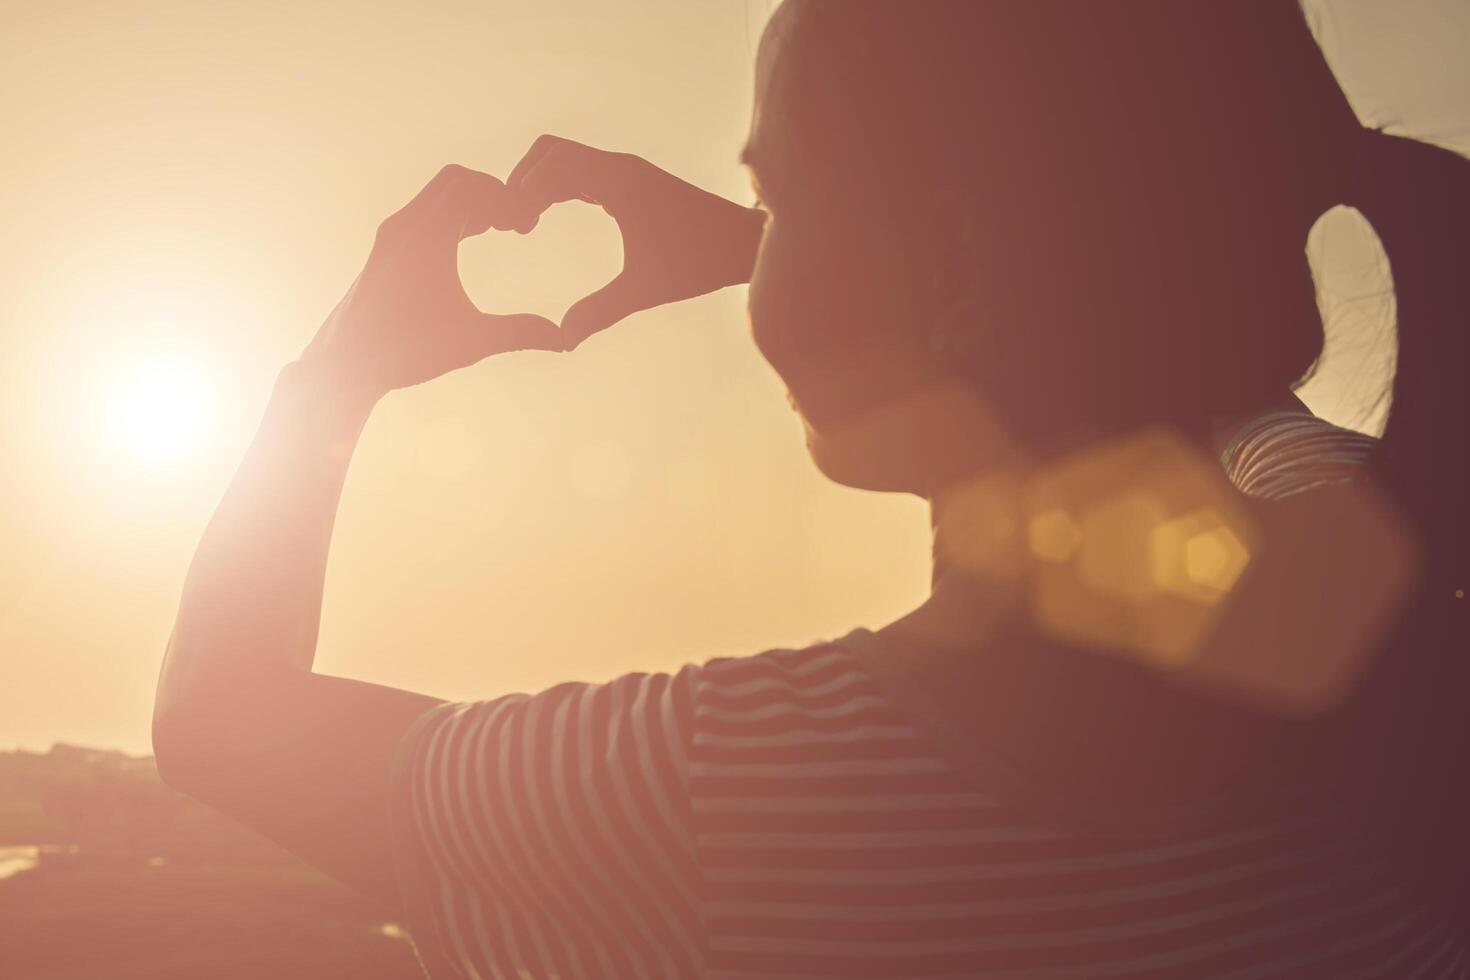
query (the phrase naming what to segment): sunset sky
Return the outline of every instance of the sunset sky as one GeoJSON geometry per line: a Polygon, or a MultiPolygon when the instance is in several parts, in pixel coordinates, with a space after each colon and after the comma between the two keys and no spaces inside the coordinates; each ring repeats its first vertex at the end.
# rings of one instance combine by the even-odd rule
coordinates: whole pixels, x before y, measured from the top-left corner
{"type": "MultiPolygon", "coordinates": [[[[637,154],[711,191],[749,202],[749,180],[735,161],[748,123],[753,55],[772,2],[695,0],[392,3],[56,2],[7,8],[0,44],[0,455],[0,749],[67,741],[146,752],[153,688],[187,561],[255,426],[278,368],[297,354],[360,269],[376,225],[448,161],[504,176],[541,132],[637,154]]],[[[375,412],[348,481],[333,548],[317,669],[464,700],[814,641],[894,619],[925,596],[928,578],[927,512],[919,501],[828,485],[806,459],[797,421],[746,332],[743,288],[640,314],[566,356],[519,352],[387,398],[375,412]]],[[[1325,45],[1361,116],[1470,151],[1470,5],[1460,0],[1330,0],[1314,3],[1325,45]]],[[[617,227],[593,206],[566,205],[550,211],[533,234],[479,237],[460,249],[468,293],[487,311],[560,313],[618,269],[617,227]]],[[[1372,425],[1351,413],[1382,328],[1380,305],[1334,301],[1328,315],[1342,337],[1308,399],[1332,418],[1372,425]]],[[[1323,230],[1331,295],[1374,291],[1346,219],[1323,230]]]]}

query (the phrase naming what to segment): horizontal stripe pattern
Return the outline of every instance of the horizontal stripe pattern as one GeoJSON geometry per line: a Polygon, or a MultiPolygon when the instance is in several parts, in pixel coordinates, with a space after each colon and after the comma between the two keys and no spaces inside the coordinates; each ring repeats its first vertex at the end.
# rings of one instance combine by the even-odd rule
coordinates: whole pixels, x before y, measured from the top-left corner
{"type": "Polygon", "coordinates": [[[967,781],[883,694],[842,642],[688,666],[675,675],[632,674],[604,685],[573,684],[478,704],[441,707],[420,736],[408,777],[416,831],[439,888],[432,919],[444,948],[466,977],[941,978],[1461,976],[1466,966],[1464,947],[1397,887],[1386,869],[1366,860],[1315,818],[1171,838],[1092,840],[1039,825],[967,781]],[[725,716],[743,709],[752,720],[742,727],[725,716]]]}
{"type": "MultiPolygon", "coordinates": [[[[426,941],[465,979],[708,977],[720,980],[832,980],[838,978],[1085,980],[1092,978],[1464,978],[1466,946],[1398,887],[1391,873],[1337,837],[1322,817],[1147,839],[1089,838],[1039,824],[960,769],[888,699],[853,647],[877,638],[857,630],[842,641],[689,665],[673,674],[630,674],[605,684],[566,683],[537,694],[440,707],[414,728],[393,779],[411,817],[399,828],[429,899],[409,920],[429,924],[426,941]]],[[[1231,474],[1247,492],[1275,495],[1343,478],[1364,460],[1373,440],[1299,416],[1279,414],[1245,427],[1224,457],[1231,474]]]]}
{"type": "Polygon", "coordinates": [[[1230,480],[1246,494],[1267,498],[1280,498],[1326,485],[1348,481],[1361,472],[1377,443],[1376,439],[1355,431],[1330,424],[1309,414],[1294,412],[1274,412],[1258,417],[1242,427],[1222,452],[1221,459],[1230,480]]]}

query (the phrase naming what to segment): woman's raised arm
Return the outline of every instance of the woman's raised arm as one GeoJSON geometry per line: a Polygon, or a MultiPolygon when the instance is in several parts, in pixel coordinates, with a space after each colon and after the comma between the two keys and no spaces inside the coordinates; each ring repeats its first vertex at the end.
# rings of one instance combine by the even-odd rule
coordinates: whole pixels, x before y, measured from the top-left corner
{"type": "Polygon", "coordinates": [[[282,371],[258,433],[208,525],[188,571],[158,686],[152,735],[160,772],[171,785],[214,806],[344,881],[389,899],[396,897],[388,851],[389,762],[405,730],[438,699],[312,672],[332,524],[353,450],[375,404],[389,390],[418,383],[503,351],[562,348],[558,327],[540,316],[483,314],[465,297],[455,266],[458,242],[493,226],[507,195],[496,178],[451,165],[440,172],[411,202],[383,223],[363,270],[299,360],[282,371]]]}

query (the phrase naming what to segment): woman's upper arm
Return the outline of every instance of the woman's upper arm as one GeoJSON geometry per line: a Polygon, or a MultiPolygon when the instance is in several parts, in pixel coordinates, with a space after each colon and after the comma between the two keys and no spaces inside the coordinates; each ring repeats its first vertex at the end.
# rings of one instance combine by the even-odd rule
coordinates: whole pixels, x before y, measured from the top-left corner
{"type": "Polygon", "coordinates": [[[425,955],[471,965],[482,974],[577,977],[698,975],[703,959],[703,903],[692,841],[687,769],[692,677],[698,668],[691,665],[676,674],[628,674],[604,684],[568,682],[533,695],[514,694],[486,702],[446,705],[429,713],[404,742],[393,781],[395,843],[410,928],[425,955]]]}
{"type": "Polygon", "coordinates": [[[397,908],[399,896],[391,859],[389,819],[391,761],[400,741],[412,724],[441,701],[423,694],[291,669],[252,689],[238,688],[207,699],[195,698],[188,711],[176,711],[155,724],[155,746],[161,774],[170,785],[203,801],[283,847],[324,872],[397,908]]]}

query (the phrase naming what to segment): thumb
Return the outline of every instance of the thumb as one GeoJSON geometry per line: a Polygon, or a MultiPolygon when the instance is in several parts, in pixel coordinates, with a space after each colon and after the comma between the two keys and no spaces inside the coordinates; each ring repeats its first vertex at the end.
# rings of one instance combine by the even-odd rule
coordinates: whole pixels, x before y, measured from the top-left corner
{"type": "Polygon", "coordinates": [[[466,329],[466,342],[469,347],[469,360],[474,361],[498,354],[520,350],[538,350],[561,351],[566,349],[562,329],[547,318],[531,314],[502,315],[482,313],[466,329]]]}
{"type": "Polygon", "coordinates": [[[646,308],[646,304],[640,301],[638,292],[625,275],[619,275],[610,282],[573,304],[562,318],[561,331],[567,350],[572,350],[587,338],[646,308]]]}

